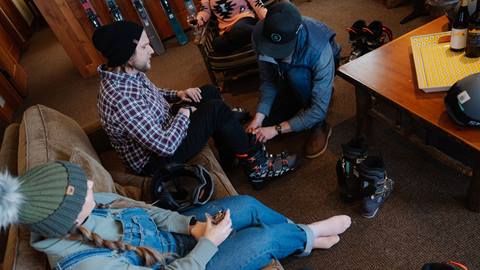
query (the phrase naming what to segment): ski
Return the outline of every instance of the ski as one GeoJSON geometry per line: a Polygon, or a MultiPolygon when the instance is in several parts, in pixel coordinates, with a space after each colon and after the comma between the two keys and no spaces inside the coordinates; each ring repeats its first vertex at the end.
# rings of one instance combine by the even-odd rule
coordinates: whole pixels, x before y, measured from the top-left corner
{"type": "Polygon", "coordinates": [[[101,21],[92,5],[91,6],[90,0],[79,0],[81,4],[82,7],[87,15],[87,17],[95,29],[101,26],[102,25],[101,21]]]}
{"type": "Polygon", "coordinates": [[[167,16],[169,22],[175,34],[178,41],[181,45],[188,43],[188,38],[184,32],[181,25],[175,15],[173,10],[168,1],[169,0],[160,0],[160,2],[164,11],[167,16]]]}
{"type": "Polygon", "coordinates": [[[184,4],[186,8],[189,15],[190,16],[195,16],[194,18],[196,17],[197,11],[194,3],[193,0],[184,0],[184,4]]]}
{"type": "Polygon", "coordinates": [[[114,20],[115,21],[122,21],[124,20],[119,8],[115,0],[105,0],[105,2],[108,8],[109,12],[114,20]]]}
{"type": "Polygon", "coordinates": [[[161,54],[165,52],[165,48],[152,22],[144,5],[142,0],[132,0],[132,3],[140,19],[149,38],[150,42],[150,43],[156,54],[160,55],[161,54]]]}

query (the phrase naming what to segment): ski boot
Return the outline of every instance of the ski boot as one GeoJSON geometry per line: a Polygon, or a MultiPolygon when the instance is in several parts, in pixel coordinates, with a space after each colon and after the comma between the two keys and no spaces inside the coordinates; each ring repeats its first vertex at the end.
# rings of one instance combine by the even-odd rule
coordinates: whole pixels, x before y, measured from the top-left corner
{"type": "Polygon", "coordinates": [[[377,214],[380,207],[387,199],[393,190],[394,182],[393,180],[387,177],[385,166],[382,158],[377,156],[369,156],[357,166],[357,171],[358,170],[361,188],[361,193],[363,194],[362,205],[363,210],[361,215],[366,218],[373,218],[377,214]]]}
{"type": "Polygon", "coordinates": [[[293,171],[298,166],[298,157],[294,154],[289,154],[285,152],[281,152],[280,154],[274,155],[268,153],[264,145],[257,145],[253,150],[245,154],[236,154],[243,166],[249,180],[254,189],[258,190],[264,187],[267,183],[273,179],[284,175],[289,172],[293,171]]]}
{"type": "Polygon", "coordinates": [[[338,161],[336,167],[338,188],[340,193],[342,200],[346,202],[352,202],[356,200],[361,198],[360,189],[361,191],[360,181],[358,175],[357,167],[367,156],[367,146],[365,140],[362,138],[355,138],[346,144],[342,144],[343,151],[342,156],[338,161]]]}

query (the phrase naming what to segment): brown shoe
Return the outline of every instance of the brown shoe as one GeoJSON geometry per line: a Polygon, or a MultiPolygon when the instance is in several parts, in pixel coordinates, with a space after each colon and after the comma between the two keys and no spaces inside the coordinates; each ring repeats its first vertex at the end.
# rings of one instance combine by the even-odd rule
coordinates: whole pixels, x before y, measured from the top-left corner
{"type": "Polygon", "coordinates": [[[328,144],[328,142],[332,132],[332,128],[328,123],[324,122],[323,124],[319,124],[311,129],[311,133],[305,145],[305,154],[306,158],[312,159],[318,157],[326,151],[328,144]]]}

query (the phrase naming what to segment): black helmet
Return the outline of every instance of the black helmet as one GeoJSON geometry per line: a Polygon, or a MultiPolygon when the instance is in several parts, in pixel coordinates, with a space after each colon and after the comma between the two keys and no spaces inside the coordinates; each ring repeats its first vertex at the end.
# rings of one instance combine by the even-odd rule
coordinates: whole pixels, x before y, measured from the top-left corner
{"type": "Polygon", "coordinates": [[[459,125],[480,127],[480,73],[476,73],[458,81],[450,88],[444,100],[447,112],[452,119],[459,125]]]}
{"type": "Polygon", "coordinates": [[[180,212],[191,208],[194,206],[202,205],[209,201],[214,191],[214,182],[212,177],[208,171],[201,165],[194,165],[171,163],[162,168],[153,176],[152,183],[153,196],[154,200],[158,200],[154,204],[155,206],[180,212]]]}

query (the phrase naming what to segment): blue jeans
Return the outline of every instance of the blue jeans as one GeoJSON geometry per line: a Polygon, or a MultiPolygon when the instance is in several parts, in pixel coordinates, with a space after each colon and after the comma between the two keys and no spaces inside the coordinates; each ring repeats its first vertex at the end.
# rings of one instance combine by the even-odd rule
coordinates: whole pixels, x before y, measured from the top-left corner
{"type": "MultiPolygon", "coordinates": [[[[199,221],[205,221],[205,213],[212,215],[221,210],[230,209],[233,229],[231,235],[220,245],[217,253],[210,261],[207,265],[207,270],[222,269],[243,269],[241,270],[259,269],[269,264],[272,259],[281,259],[293,254],[308,255],[312,249],[314,234],[307,226],[294,224],[288,219],[282,215],[267,207],[257,200],[249,196],[234,196],[210,202],[203,206],[186,211],[184,215],[196,215],[199,221]]],[[[180,245],[177,241],[177,250],[179,253],[182,247],[193,249],[194,241],[187,244],[188,240],[180,245]]],[[[185,249],[184,252],[189,253],[185,249]]]]}
{"type": "MultiPolygon", "coordinates": [[[[245,270],[258,269],[268,264],[274,258],[280,259],[294,253],[308,255],[311,250],[313,241],[313,234],[307,226],[293,224],[285,217],[269,208],[250,196],[234,196],[210,202],[203,206],[186,211],[184,215],[196,215],[200,221],[205,221],[205,213],[214,214],[219,210],[230,209],[233,227],[233,232],[219,247],[217,254],[213,257],[207,265],[207,270],[220,269],[240,269],[245,270]]],[[[123,242],[136,246],[147,246],[152,247],[163,253],[172,253],[184,257],[196,246],[196,240],[191,236],[166,232],[158,230],[154,222],[144,209],[134,208],[127,208],[119,211],[113,211],[109,209],[95,209],[92,214],[105,217],[112,213],[114,219],[122,223],[124,231],[123,242]]],[[[107,248],[92,248],[73,253],[62,259],[57,263],[56,268],[63,270],[74,269],[77,264],[92,256],[104,256],[109,257],[114,256],[115,252],[107,248]]],[[[133,250],[119,253],[127,262],[133,265],[143,265],[143,260],[133,250]]],[[[151,269],[156,269],[160,268],[160,263],[156,263],[151,269]]]]}

